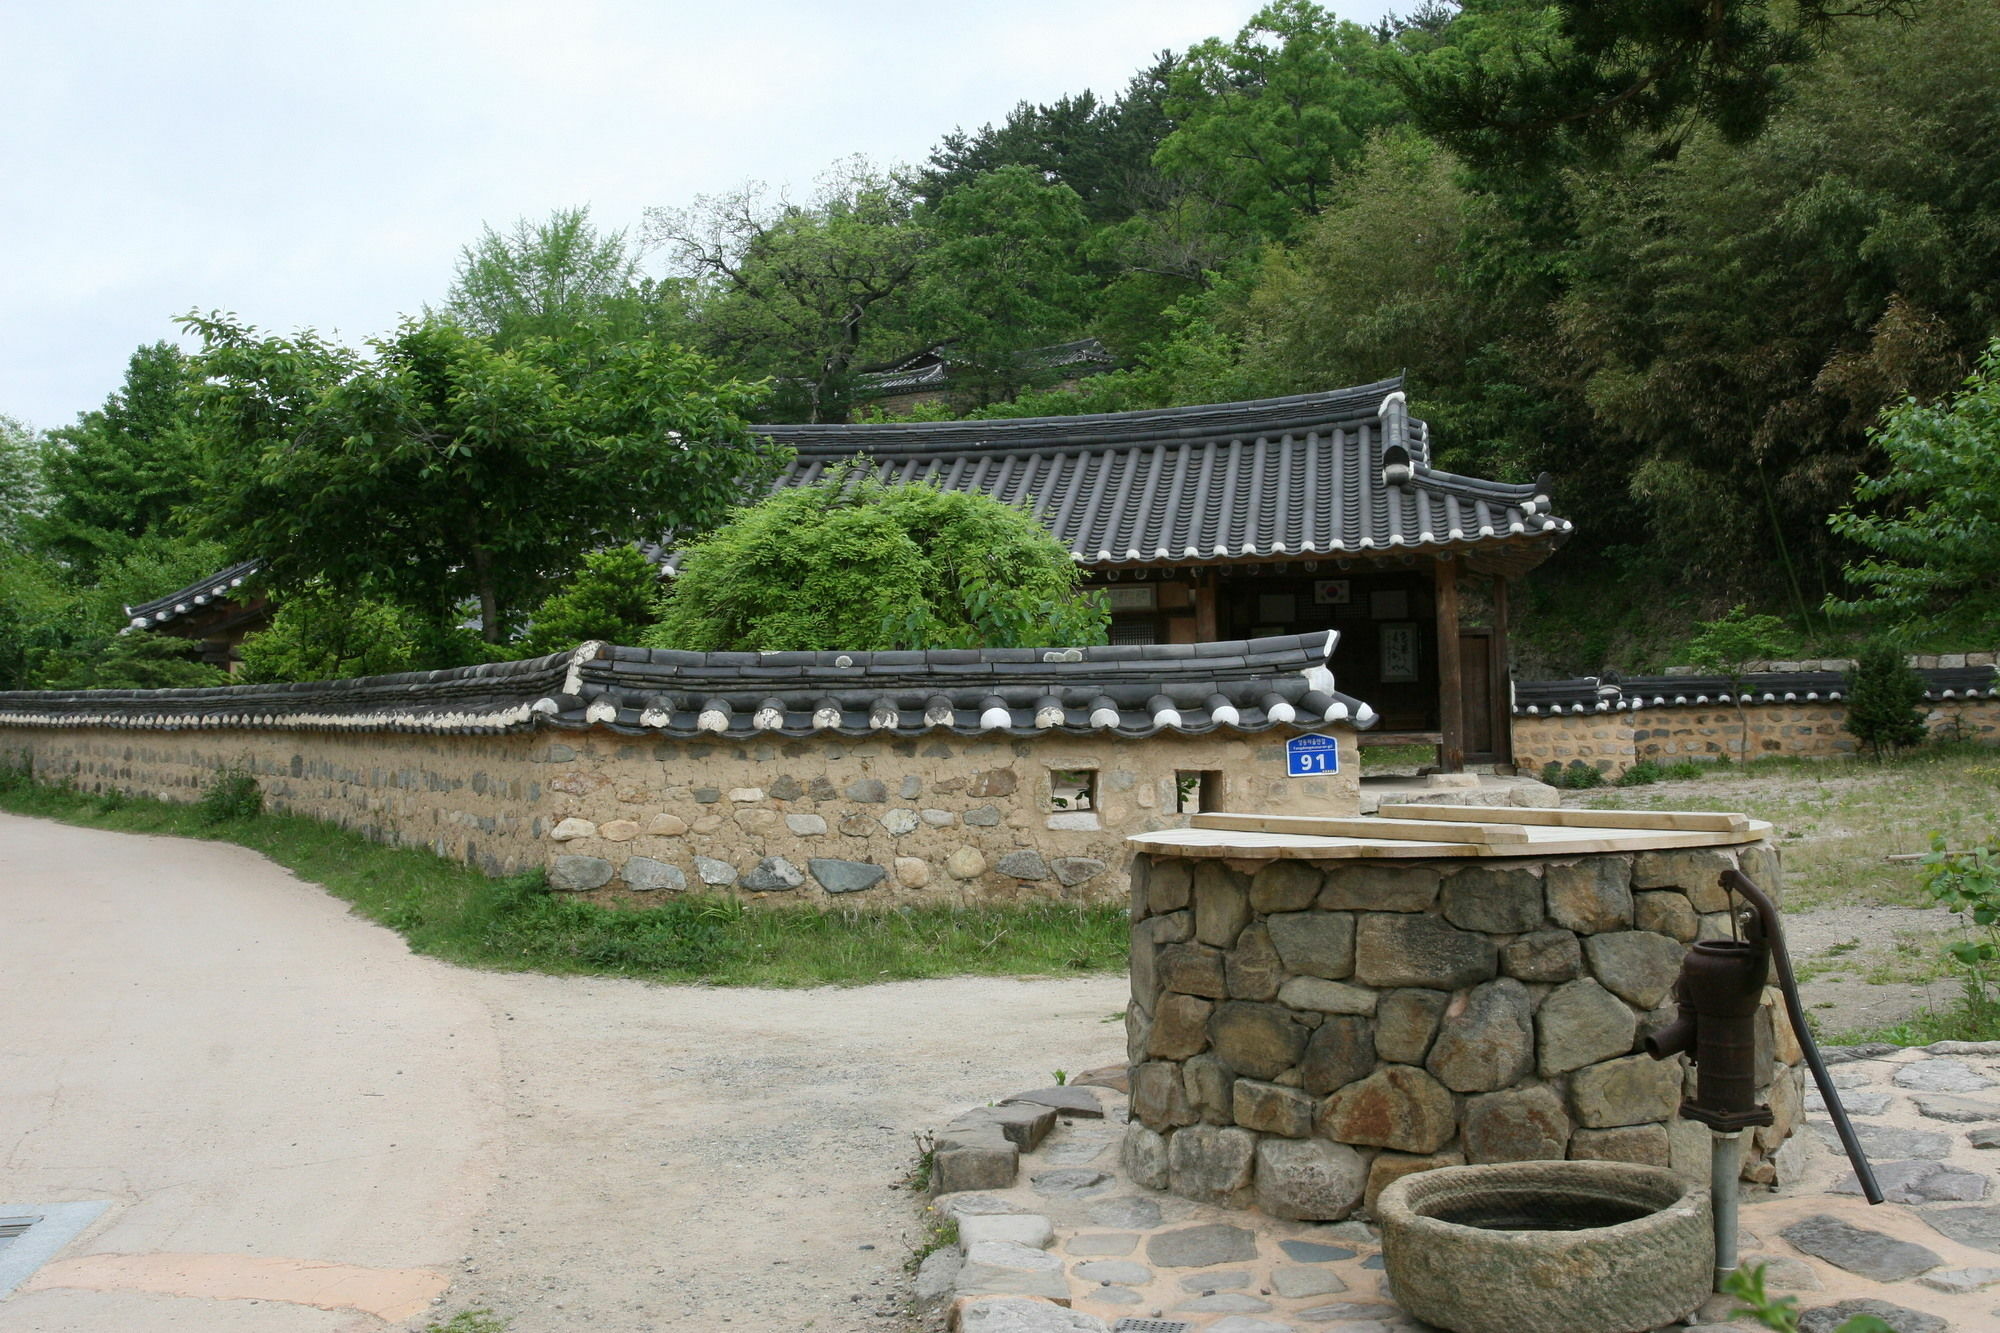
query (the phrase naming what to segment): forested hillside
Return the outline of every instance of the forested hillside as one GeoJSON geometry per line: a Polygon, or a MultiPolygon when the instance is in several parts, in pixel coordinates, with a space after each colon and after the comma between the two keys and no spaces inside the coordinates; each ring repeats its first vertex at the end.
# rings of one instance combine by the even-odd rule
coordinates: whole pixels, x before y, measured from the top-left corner
{"type": "MultiPolygon", "coordinates": [[[[926,162],[878,165],[863,144],[805,191],[762,188],[661,203],[629,232],[600,229],[585,208],[488,232],[467,248],[448,292],[368,354],[196,320],[207,350],[143,349],[107,406],[40,442],[9,433],[24,481],[0,540],[0,684],[91,680],[120,599],[139,600],[283,537],[285,522],[247,523],[245,513],[325,476],[374,495],[327,560],[294,559],[281,591],[331,590],[400,626],[407,661],[437,664],[458,604],[411,606],[408,575],[366,555],[397,495],[433,495],[354,458],[244,491],[307,422],[348,439],[449,438],[464,450],[504,448],[488,479],[531,497],[547,439],[620,449],[667,430],[726,452],[649,475],[650,494],[682,499],[667,523],[580,507],[542,520],[526,510],[464,550],[442,539],[424,554],[463,598],[485,597],[489,655],[571,576],[589,546],[711,528],[731,481],[764,468],[742,423],[879,416],[867,372],[928,347],[951,361],[950,392],[926,416],[1058,414],[1218,401],[1322,389],[1407,373],[1412,410],[1432,423],[1441,466],[1510,481],[1549,472],[1578,536],[1524,590],[1521,670],[1527,675],[1660,666],[1695,622],[1741,602],[1785,617],[1802,650],[1888,626],[1911,637],[1984,633],[1981,616],[1940,617],[1977,572],[1896,603],[1842,575],[1871,554],[1869,517],[1934,513],[1976,572],[2000,519],[1975,476],[2000,481],[1990,419],[1928,453],[1883,431],[1885,410],[1949,400],[2000,328],[2000,10],[1988,0],[1597,0],[1431,3],[1370,29],[1304,0],[1276,0],[1241,31],[1160,55],[1113,97],[1084,90],[979,127],[943,127],[926,162]],[[1064,385],[1033,348],[1100,338],[1122,368],[1064,385]],[[435,374],[476,380],[478,410],[424,389],[435,374]],[[493,413],[532,417],[541,441],[495,442],[493,413]],[[1829,618],[1827,600],[1872,600],[1862,620],[1829,618]],[[490,578],[464,571],[493,557],[515,557],[490,578]]],[[[428,532],[453,511],[442,500],[408,522],[428,532]]],[[[451,469],[426,457],[408,476],[438,483],[451,469]]],[[[1891,560],[1922,558],[1922,523],[1891,560]]]]}

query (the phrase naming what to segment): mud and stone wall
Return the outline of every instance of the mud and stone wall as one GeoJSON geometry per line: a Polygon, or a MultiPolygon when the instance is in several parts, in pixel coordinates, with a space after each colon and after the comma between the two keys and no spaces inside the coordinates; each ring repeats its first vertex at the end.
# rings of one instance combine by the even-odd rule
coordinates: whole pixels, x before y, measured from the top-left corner
{"type": "Polygon", "coordinates": [[[1024,897],[1104,898],[1122,891],[1127,835],[1185,824],[1183,793],[1222,808],[1347,815],[1357,810],[1357,761],[1351,727],[1326,726],[1341,741],[1340,773],[1287,779],[1283,732],[1078,736],[1054,730],[1031,738],[956,735],[695,740],[634,738],[603,730],[476,735],[204,729],[183,732],[9,727],[0,719],[0,762],[28,762],[39,779],[176,801],[193,801],[227,768],[254,773],[270,808],[328,820],[382,842],[425,847],[499,875],[545,867],[555,888],[599,899],[644,901],[663,892],[703,890],[779,900],[918,901],[942,895],[972,900],[1024,897]],[[1074,783],[1081,772],[1095,792],[1083,809],[1074,783]]]}
{"type": "MultiPolygon", "coordinates": [[[[1127,1016],[1133,1120],[1123,1146],[1127,1167],[1142,1184],[1223,1206],[1253,1206],[1281,1217],[1332,1221],[1371,1207],[1380,1190],[1403,1174],[1449,1164],[1573,1158],[1622,1160],[1671,1167],[1703,1180],[1710,1169],[1709,1130],[1677,1116],[1687,1074],[1680,1060],[1653,1061],[1640,1042],[1675,1016],[1670,991],[1689,943],[1731,933],[1719,872],[1735,865],[1775,894],[1778,857],[1770,844],[1571,857],[1464,860],[1205,860],[1141,855],[1131,867],[1132,997],[1127,1016]]],[[[1776,1123],[1745,1135],[1744,1177],[1769,1182],[1797,1169],[1783,1145],[1802,1115],[1801,1055],[1774,988],[1757,1018],[1761,1086],[1776,1123]]]]}
{"type": "MultiPolygon", "coordinates": [[[[1721,754],[1737,761],[1769,755],[1832,757],[1855,754],[1860,742],[1843,727],[1846,711],[1843,703],[1746,703],[1741,718],[1732,706],[1686,706],[1564,715],[1513,716],[1512,728],[1515,762],[1523,772],[1535,772],[1551,762],[1566,766],[1579,761],[1613,778],[1643,759],[1663,764],[1685,759],[1711,759],[1721,754]]],[[[2000,700],[1944,701],[1933,708],[1928,719],[1933,735],[2000,742],[2000,700]]]]}

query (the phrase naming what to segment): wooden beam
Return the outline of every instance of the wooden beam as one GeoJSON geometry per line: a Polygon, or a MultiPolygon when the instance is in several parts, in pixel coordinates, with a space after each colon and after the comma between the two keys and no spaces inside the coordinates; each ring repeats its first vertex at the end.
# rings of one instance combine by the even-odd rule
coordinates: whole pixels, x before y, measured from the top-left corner
{"type": "Polygon", "coordinates": [[[1444,740],[1440,750],[1440,766],[1447,774],[1463,771],[1465,742],[1463,675],[1459,641],[1459,595],[1457,562],[1442,557],[1435,563],[1434,572],[1440,718],[1444,740]]]}
{"type": "Polygon", "coordinates": [[[1195,635],[1196,642],[1213,642],[1220,639],[1217,608],[1218,579],[1214,570],[1206,569],[1199,572],[1196,576],[1193,592],[1195,635]]]}
{"type": "Polygon", "coordinates": [[[1189,827],[1223,831],[1456,843],[1519,848],[1529,842],[1529,835],[1517,824],[1355,817],[1294,816],[1217,812],[1192,815],[1189,827]]]}
{"type": "Polygon", "coordinates": [[[1508,807],[1450,806],[1425,803],[1383,804],[1376,813],[1379,819],[1443,822],[1464,821],[1469,823],[1504,822],[1520,825],[1590,828],[1609,828],[1740,833],[1748,829],[1752,821],[1738,813],[1630,810],[1541,809],[1508,807]]]}

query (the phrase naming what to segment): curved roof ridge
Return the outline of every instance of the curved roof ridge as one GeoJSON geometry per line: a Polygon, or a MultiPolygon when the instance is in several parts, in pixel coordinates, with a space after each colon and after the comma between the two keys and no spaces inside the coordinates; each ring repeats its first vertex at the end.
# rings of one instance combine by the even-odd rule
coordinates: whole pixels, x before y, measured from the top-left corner
{"type": "Polygon", "coordinates": [[[810,454],[938,452],[965,449],[1073,448],[1130,441],[1194,440],[1234,434],[1250,434],[1374,417],[1384,397],[1403,389],[1402,375],[1374,383],[1314,393],[1228,403],[1090,414],[967,421],[846,424],[771,424],[754,427],[760,433],[810,454]]]}

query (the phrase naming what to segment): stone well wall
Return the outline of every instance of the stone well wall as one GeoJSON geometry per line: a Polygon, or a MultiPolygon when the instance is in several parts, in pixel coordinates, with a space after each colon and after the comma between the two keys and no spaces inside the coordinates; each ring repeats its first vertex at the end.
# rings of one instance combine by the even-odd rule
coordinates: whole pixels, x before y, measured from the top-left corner
{"type": "MultiPolygon", "coordinates": [[[[1708,1129],[1678,1120],[1683,1062],[1651,1060],[1639,1042],[1674,1016],[1670,992],[1688,943],[1730,933],[1720,871],[1735,865],[1775,894],[1779,861],[1769,842],[1752,845],[1614,855],[1469,860],[1204,860],[1142,855],[1132,864],[1132,998],[1127,1017],[1133,1119],[1123,1148],[1128,1168],[1141,1183],[1222,1206],[1256,1206],[1279,1217],[1333,1221],[1371,1206],[1378,1191],[1401,1175],[1439,1165],[1561,1158],[1614,1159],[1673,1167],[1704,1180],[1710,1167],[1708,1129]]],[[[1782,1146],[1802,1113],[1801,1056],[1774,988],[1757,1022],[1765,1091],[1777,1123],[1745,1136],[1745,1178],[1770,1182],[1791,1166],[1782,1146]]]]}
{"type": "Polygon", "coordinates": [[[1215,772],[1208,796],[1220,805],[1295,813],[1346,814],[1356,810],[1358,762],[1349,725],[1322,727],[1341,739],[1341,772],[1320,777],[1287,779],[1283,732],[1077,736],[1057,731],[1036,735],[732,739],[639,739],[603,729],[472,735],[215,729],[139,732],[81,725],[55,728],[9,727],[0,716],[0,762],[30,762],[37,777],[79,787],[193,802],[225,767],[254,773],[271,808],[327,820],[387,843],[425,847],[500,874],[546,867],[554,887],[603,899],[643,900],[662,891],[707,889],[782,900],[921,901],[945,895],[981,900],[1031,896],[1104,898],[1118,893],[1127,856],[1122,840],[1133,833],[1186,825],[1177,808],[1177,774],[1215,772]],[[1095,810],[1054,809],[1052,773],[1080,769],[1097,774],[1095,810]]]}
{"type": "MultiPolygon", "coordinates": [[[[1564,765],[1580,761],[1614,778],[1642,759],[1664,764],[1687,758],[1705,759],[1724,754],[1733,760],[1770,755],[1832,757],[1855,754],[1860,742],[1842,726],[1847,712],[1841,702],[1746,704],[1747,737],[1734,708],[1728,706],[1659,708],[1556,716],[1516,716],[1511,720],[1515,762],[1522,772],[1537,772],[1550,761],[1564,765]]],[[[1933,733],[2000,743],[2000,700],[1965,700],[1940,703],[1928,716],[1933,733]]]]}

